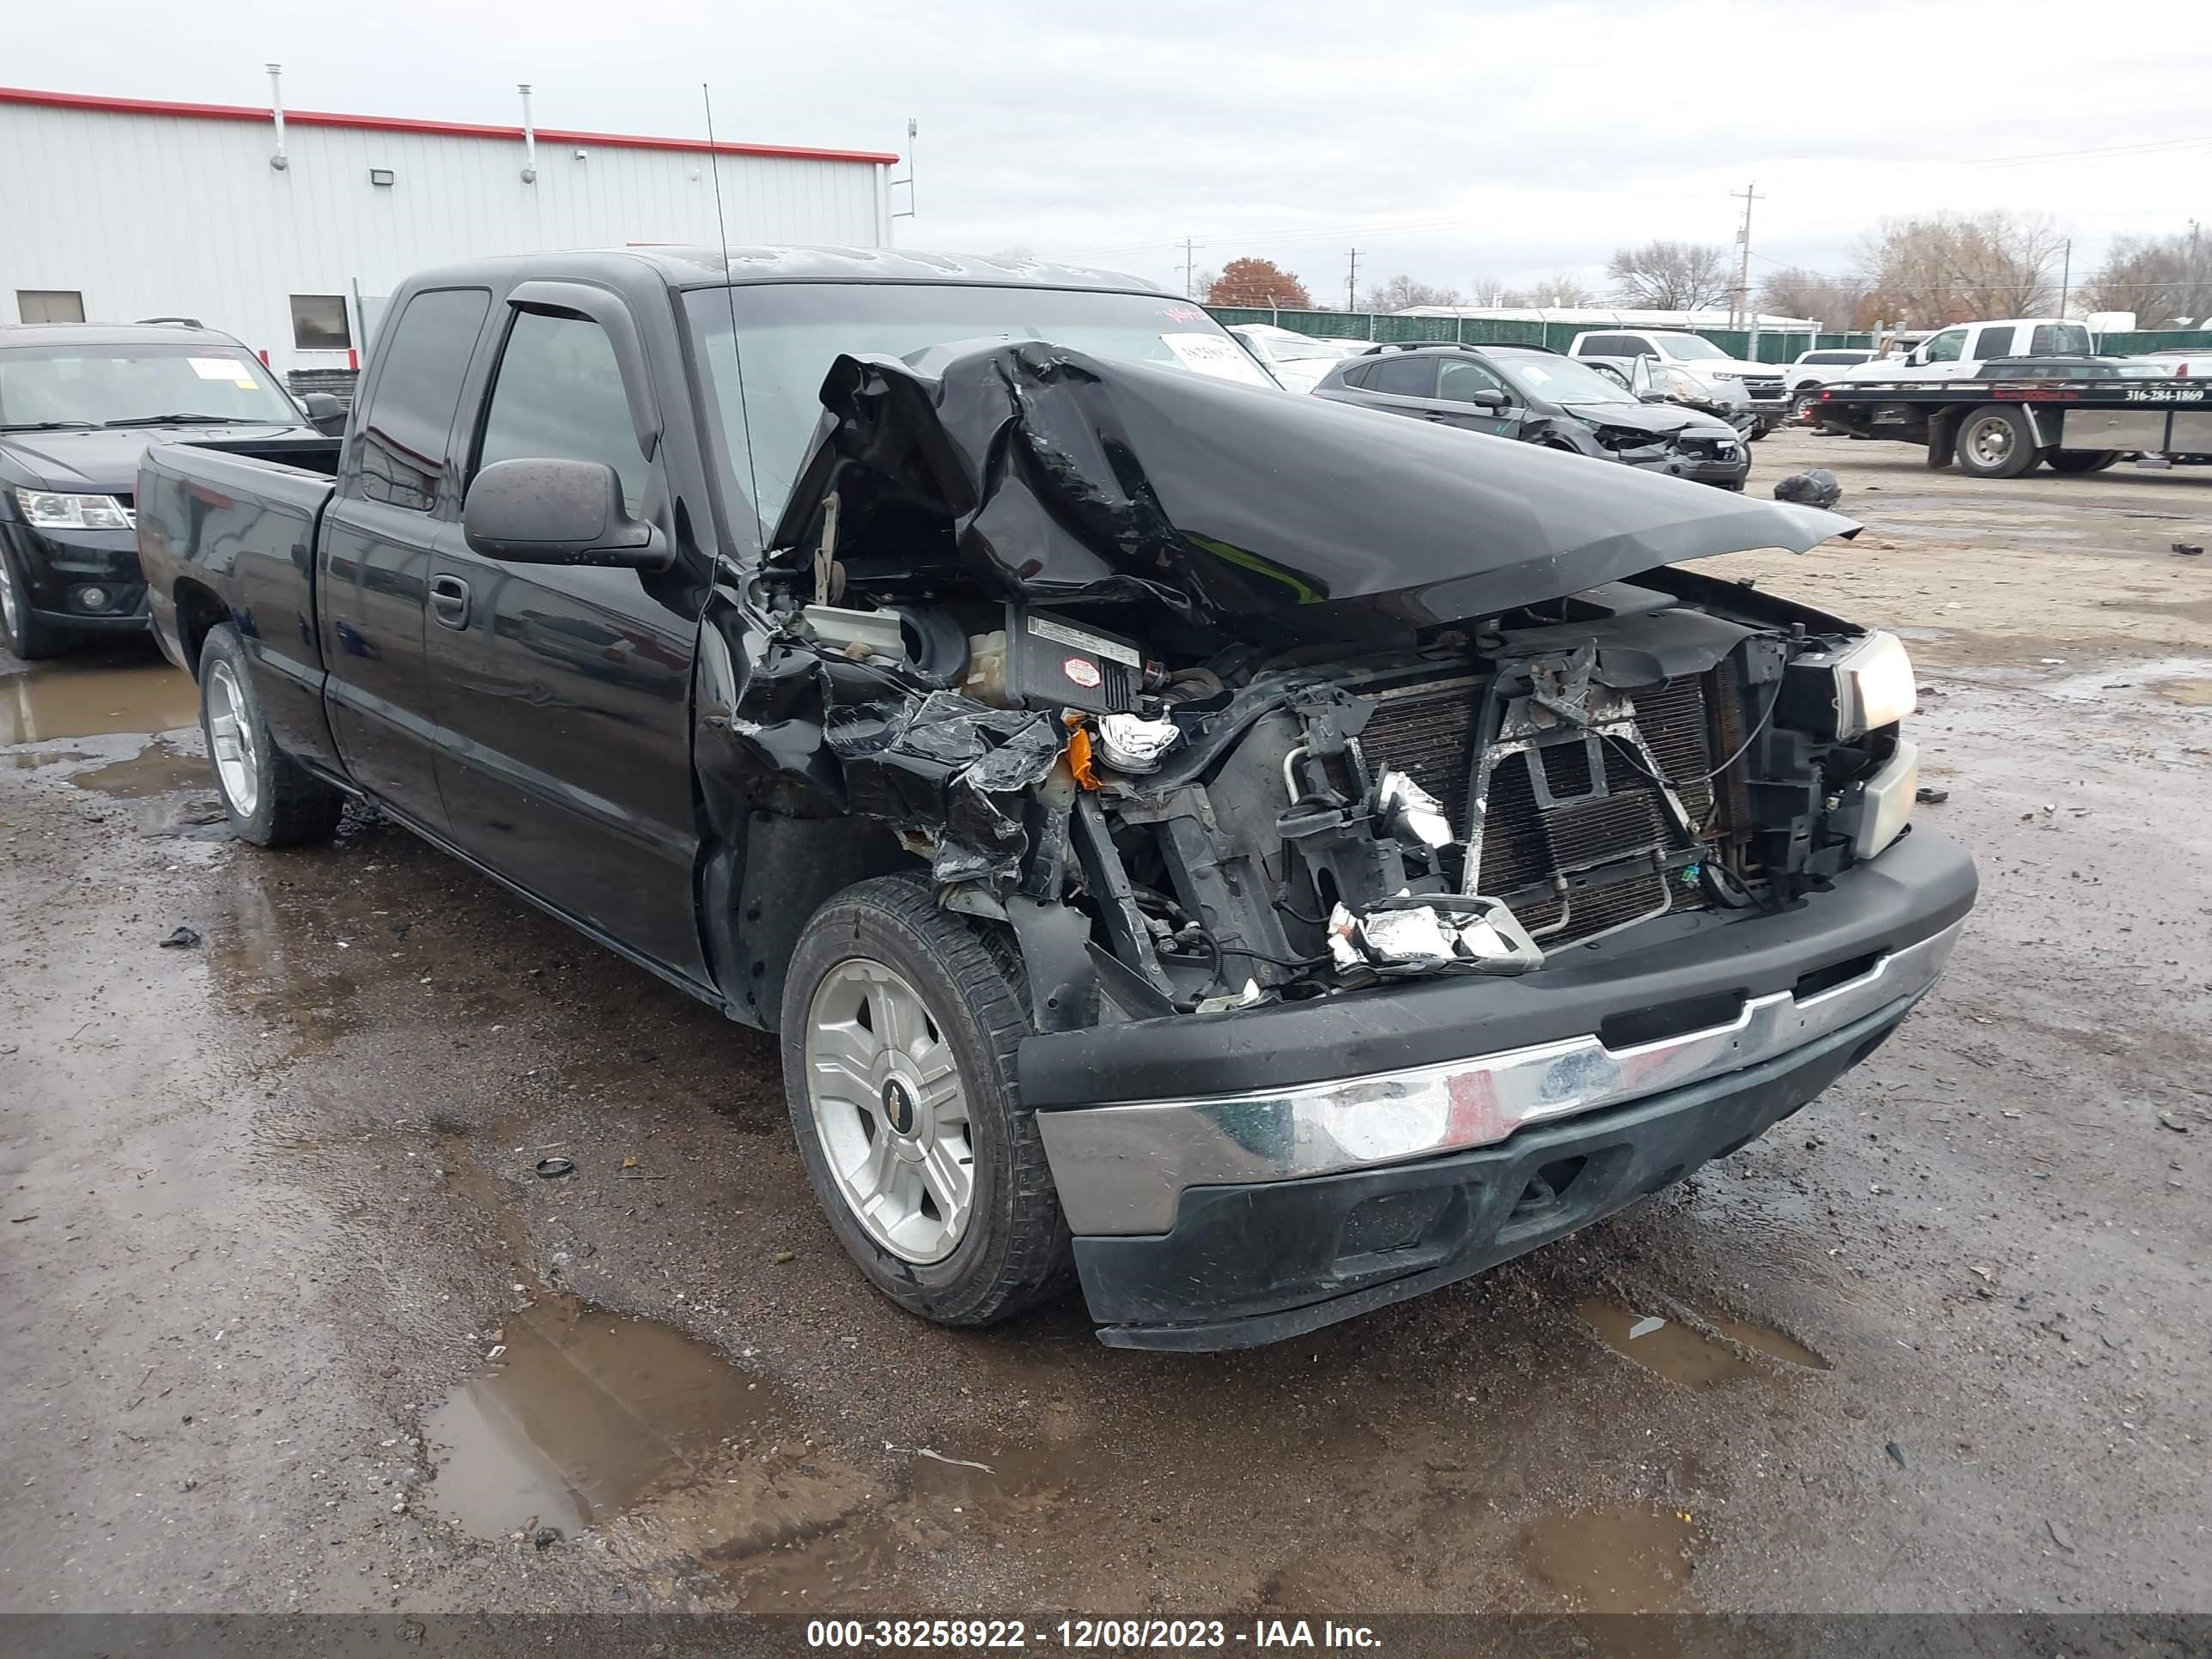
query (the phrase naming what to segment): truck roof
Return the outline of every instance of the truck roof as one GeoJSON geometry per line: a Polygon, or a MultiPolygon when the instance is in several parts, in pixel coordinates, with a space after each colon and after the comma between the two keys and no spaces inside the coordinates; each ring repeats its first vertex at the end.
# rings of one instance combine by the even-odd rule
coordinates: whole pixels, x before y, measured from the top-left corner
{"type": "Polygon", "coordinates": [[[918,251],[818,246],[715,246],[681,245],[635,245],[617,248],[541,252],[472,260],[416,274],[410,287],[505,278],[533,271],[572,276],[620,270],[633,276],[644,264],[671,288],[758,283],[957,283],[1160,293],[1158,284],[1122,273],[1030,259],[1018,262],[918,251]]]}

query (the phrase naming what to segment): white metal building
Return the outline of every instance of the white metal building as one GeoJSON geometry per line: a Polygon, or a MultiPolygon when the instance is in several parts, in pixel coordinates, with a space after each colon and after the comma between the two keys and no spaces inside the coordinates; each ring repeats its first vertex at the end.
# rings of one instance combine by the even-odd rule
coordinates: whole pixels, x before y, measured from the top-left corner
{"type": "Polygon", "coordinates": [[[730,243],[878,246],[889,244],[888,154],[652,137],[0,88],[0,321],[124,321],[186,316],[238,337],[281,371],[355,368],[386,295],[413,270],[460,258],[567,247],[717,242],[716,167],[730,243]]]}

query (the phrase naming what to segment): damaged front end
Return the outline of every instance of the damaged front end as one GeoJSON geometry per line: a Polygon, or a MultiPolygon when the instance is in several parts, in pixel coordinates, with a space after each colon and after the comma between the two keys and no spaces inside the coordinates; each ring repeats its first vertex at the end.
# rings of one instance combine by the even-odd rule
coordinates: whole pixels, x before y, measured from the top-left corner
{"type": "Polygon", "coordinates": [[[1887,638],[1671,566],[1679,560],[1856,533],[1850,521],[1419,426],[1319,400],[1290,399],[1040,343],[992,343],[896,359],[841,357],[822,390],[828,416],[744,608],[753,616],[720,722],[759,780],[750,810],[877,821],[928,869],[945,907],[1012,926],[1042,1031],[1358,993],[1405,978],[1536,972],[1560,948],[1691,910],[1776,908],[1893,837],[1911,671],[1887,638]]]}

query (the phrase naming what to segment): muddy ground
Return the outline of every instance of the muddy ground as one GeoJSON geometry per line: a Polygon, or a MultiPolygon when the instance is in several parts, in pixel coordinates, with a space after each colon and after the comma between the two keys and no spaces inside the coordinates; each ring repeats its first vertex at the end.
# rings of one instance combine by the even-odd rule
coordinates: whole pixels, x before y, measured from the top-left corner
{"type": "Polygon", "coordinates": [[[1762,1140],[1638,1211],[1477,1280],[1283,1346],[1232,1357],[1169,1358],[1102,1349],[1073,1303],[1009,1329],[957,1335],[905,1318],[864,1287],[817,1214],[792,1147],[772,1046],[569,933],[398,830],[362,819],[327,850],[268,854],[228,841],[203,769],[191,687],[147,651],[111,647],[33,670],[0,659],[0,1609],[695,1609],[1324,1614],[1439,1609],[2212,1609],[2212,560],[2169,550],[2212,541],[2212,476],[2131,471],[2001,484],[1924,471],[1916,452],[1782,433],[1760,447],[1754,489],[1813,459],[1837,467],[1867,535],[1805,557],[1719,562],[1915,641],[1928,780],[1952,792],[1920,820],[1974,847],[1984,897],[1945,982],[1874,1061],[1762,1140]]]}

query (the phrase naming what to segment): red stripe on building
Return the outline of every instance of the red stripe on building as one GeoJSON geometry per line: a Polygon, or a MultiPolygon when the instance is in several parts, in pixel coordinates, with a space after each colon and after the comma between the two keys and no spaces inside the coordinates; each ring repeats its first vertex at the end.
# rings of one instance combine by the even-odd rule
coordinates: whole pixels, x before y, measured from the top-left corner
{"type": "MultiPolygon", "coordinates": [[[[889,164],[898,161],[896,154],[738,143],[603,133],[538,127],[534,137],[549,143],[731,155],[865,164],[889,164]]],[[[0,87],[0,104],[15,104],[112,113],[269,124],[274,113],[268,108],[125,98],[0,87]]],[[[521,127],[288,109],[283,113],[288,126],[313,126],[520,142],[525,137],[521,127]]]]}

